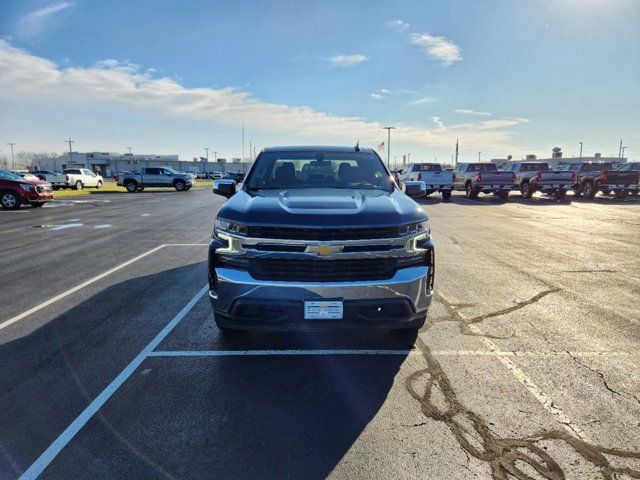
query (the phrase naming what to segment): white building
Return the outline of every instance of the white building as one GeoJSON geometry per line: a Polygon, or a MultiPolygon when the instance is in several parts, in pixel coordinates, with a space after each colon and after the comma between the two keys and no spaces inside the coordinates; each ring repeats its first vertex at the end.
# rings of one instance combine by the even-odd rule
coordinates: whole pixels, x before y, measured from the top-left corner
{"type": "Polygon", "coordinates": [[[38,169],[49,169],[59,171],[72,167],[87,168],[107,178],[118,172],[138,170],[145,167],[153,167],[166,166],[178,171],[184,171],[196,173],[229,172],[247,172],[251,163],[227,163],[225,159],[219,158],[217,162],[211,161],[207,162],[204,158],[187,161],[179,159],[178,155],[136,154],[108,152],[72,152],[53,159],[40,162],[38,169]]]}

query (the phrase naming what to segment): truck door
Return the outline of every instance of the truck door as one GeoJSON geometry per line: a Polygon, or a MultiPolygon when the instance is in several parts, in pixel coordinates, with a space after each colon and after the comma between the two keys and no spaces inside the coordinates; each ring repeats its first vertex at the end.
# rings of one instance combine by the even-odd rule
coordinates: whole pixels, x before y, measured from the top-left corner
{"type": "Polygon", "coordinates": [[[162,169],[158,168],[144,168],[142,178],[144,186],[163,186],[164,179],[162,173],[162,169]]]}

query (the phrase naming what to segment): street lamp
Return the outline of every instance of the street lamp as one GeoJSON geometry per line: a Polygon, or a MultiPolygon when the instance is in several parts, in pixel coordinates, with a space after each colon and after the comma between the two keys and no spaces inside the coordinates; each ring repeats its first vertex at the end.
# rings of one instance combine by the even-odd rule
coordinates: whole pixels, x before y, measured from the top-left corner
{"type": "Polygon", "coordinates": [[[14,149],[14,147],[15,143],[8,143],[9,146],[10,144],[11,149],[12,167],[14,170],[15,168],[14,149]]]}
{"type": "Polygon", "coordinates": [[[579,158],[582,159],[583,146],[583,142],[579,142],[580,147],[579,158]]]}
{"type": "Polygon", "coordinates": [[[385,127],[383,127],[383,129],[387,129],[388,133],[387,150],[387,166],[389,170],[390,168],[390,131],[393,129],[395,129],[395,127],[389,126],[385,127]]]}

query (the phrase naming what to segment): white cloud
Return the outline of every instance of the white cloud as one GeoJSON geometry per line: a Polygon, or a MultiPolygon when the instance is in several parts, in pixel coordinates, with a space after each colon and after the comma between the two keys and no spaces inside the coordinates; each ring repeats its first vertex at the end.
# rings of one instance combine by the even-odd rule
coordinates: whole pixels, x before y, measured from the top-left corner
{"type": "Polygon", "coordinates": [[[447,128],[444,124],[440,117],[436,116],[433,116],[432,119],[433,122],[438,128],[446,130],[447,128]]]}
{"type": "Polygon", "coordinates": [[[381,89],[380,88],[380,92],[384,94],[390,94],[391,92],[391,91],[385,88],[381,89]]]}
{"type": "MultiPolygon", "coordinates": [[[[46,132],[69,125],[62,112],[74,111],[74,118],[82,118],[82,123],[74,123],[74,135],[83,136],[95,131],[106,149],[118,147],[111,142],[116,135],[140,138],[148,133],[151,147],[170,151],[183,141],[181,132],[199,128],[207,132],[218,127],[232,129],[238,128],[244,122],[249,130],[262,137],[264,145],[286,142],[318,144],[349,144],[358,137],[363,145],[377,145],[384,135],[382,122],[357,117],[340,116],[318,111],[308,106],[296,106],[265,102],[242,90],[229,88],[186,87],[170,77],[157,77],[148,70],[143,71],[135,64],[108,59],[88,67],[60,66],[49,60],[16,48],[0,39],[0,111],[11,111],[19,104],[21,119],[38,119],[48,115],[60,119],[60,125],[52,126],[46,132]],[[161,131],[150,127],[158,124],[164,118],[171,127],[161,131]],[[106,116],[117,119],[107,131],[102,127],[106,116]],[[136,119],[128,119],[134,112],[136,119]]],[[[464,138],[465,143],[486,150],[513,150],[506,129],[526,123],[525,119],[511,118],[495,119],[446,127],[440,117],[434,117],[431,124],[405,124],[394,131],[394,144],[399,148],[411,146],[415,148],[435,147],[450,148],[456,137],[464,138]]],[[[34,122],[25,121],[25,127],[17,127],[15,122],[0,118],[0,129],[13,138],[22,138],[26,149],[29,141],[43,135],[45,131],[34,126],[34,122]]]]}
{"type": "Polygon", "coordinates": [[[385,98],[384,95],[379,94],[375,93],[370,93],[370,96],[375,100],[380,101],[378,100],[383,100],[385,98]]]}
{"type": "Polygon", "coordinates": [[[409,26],[409,23],[403,21],[398,19],[390,21],[386,25],[389,27],[402,31],[406,30],[409,26]]]}
{"type": "Polygon", "coordinates": [[[75,5],[71,2],[61,2],[52,4],[29,13],[19,19],[16,26],[16,35],[25,40],[31,40],[40,34],[45,30],[52,19],[59,13],[69,9],[75,5]]]}
{"type": "Polygon", "coordinates": [[[366,56],[361,54],[341,55],[337,55],[331,58],[330,61],[333,65],[338,66],[352,66],[360,64],[365,62],[370,59],[366,56]]]}
{"type": "Polygon", "coordinates": [[[492,114],[489,112],[476,111],[469,109],[454,109],[454,112],[464,114],[474,115],[481,116],[489,116],[492,114]]]}
{"type": "Polygon", "coordinates": [[[428,57],[439,61],[446,66],[453,64],[454,62],[462,60],[460,49],[455,43],[445,37],[439,36],[433,36],[426,33],[413,33],[409,36],[411,42],[424,48],[425,52],[428,57]]]}
{"type": "Polygon", "coordinates": [[[408,103],[406,104],[409,106],[416,106],[423,105],[435,102],[437,100],[433,97],[424,97],[408,103]]]}

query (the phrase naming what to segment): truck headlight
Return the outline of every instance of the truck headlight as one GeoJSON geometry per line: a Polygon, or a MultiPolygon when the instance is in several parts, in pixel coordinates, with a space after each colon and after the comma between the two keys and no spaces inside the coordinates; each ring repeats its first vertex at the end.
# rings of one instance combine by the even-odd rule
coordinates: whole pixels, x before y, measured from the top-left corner
{"type": "Polygon", "coordinates": [[[24,191],[28,192],[35,191],[35,187],[33,185],[27,184],[20,184],[20,186],[24,191]]]}
{"type": "Polygon", "coordinates": [[[220,231],[223,232],[238,235],[247,235],[247,226],[236,222],[232,222],[221,219],[216,219],[214,229],[214,235],[218,235],[220,231]]]}
{"type": "Polygon", "coordinates": [[[399,232],[400,235],[407,235],[426,234],[426,236],[430,236],[430,231],[428,221],[425,221],[404,225],[400,227],[399,232]]]}

